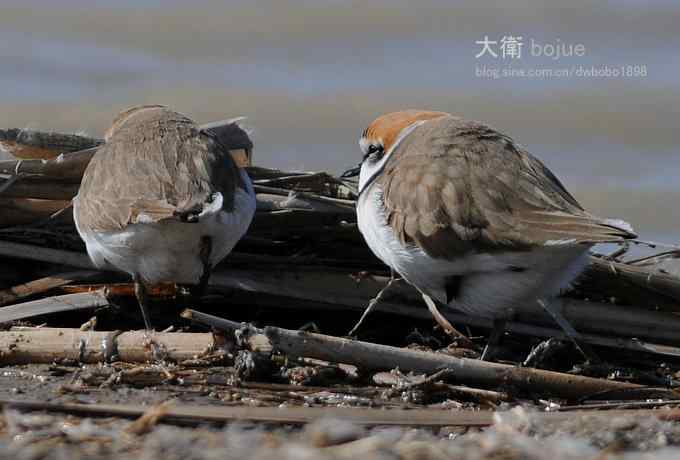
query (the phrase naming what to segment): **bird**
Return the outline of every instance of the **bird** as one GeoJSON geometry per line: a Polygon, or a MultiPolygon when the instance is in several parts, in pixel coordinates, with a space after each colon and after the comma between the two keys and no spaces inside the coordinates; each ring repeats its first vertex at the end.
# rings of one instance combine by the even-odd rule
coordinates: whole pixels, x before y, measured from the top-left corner
{"type": "MultiPolygon", "coordinates": [[[[618,243],[637,237],[631,226],[622,220],[604,219],[587,212],[548,168],[507,135],[481,122],[469,121],[445,112],[422,110],[405,110],[380,115],[363,131],[359,143],[363,157],[360,165],[345,172],[344,177],[358,176],[357,223],[366,243],[377,257],[420,291],[433,314],[437,315],[436,303],[470,315],[491,319],[501,326],[518,312],[538,312],[572,282],[588,263],[589,249],[597,243],[618,243]]],[[[555,319],[564,328],[571,327],[560,317],[555,319]]]]}
{"type": "Polygon", "coordinates": [[[79,190],[73,201],[74,222],[92,262],[98,268],[125,272],[131,276],[135,284],[135,292],[147,330],[153,330],[148,309],[148,287],[161,282],[197,285],[204,291],[213,267],[229,254],[248,229],[256,208],[255,192],[247,173],[232,157],[229,150],[233,148],[250,154],[252,147],[247,135],[235,122],[228,130],[210,126],[203,130],[189,118],[162,105],[142,105],[120,112],[105,135],[105,142],[96,152],[85,170],[79,190]],[[235,145],[230,145],[231,136],[235,137],[235,145]]]}

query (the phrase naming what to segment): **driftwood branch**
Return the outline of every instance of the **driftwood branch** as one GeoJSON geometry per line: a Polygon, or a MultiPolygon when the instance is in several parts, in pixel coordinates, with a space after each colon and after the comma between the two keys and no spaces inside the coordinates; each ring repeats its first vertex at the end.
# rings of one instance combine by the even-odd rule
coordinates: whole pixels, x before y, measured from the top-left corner
{"type": "MultiPolygon", "coordinates": [[[[533,393],[548,393],[567,398],[577,398],[605,391],[631,389],[641,387],[634,384],[578,376],[536,369],[517,367],[471,359],[453,357],[448,355],[376,344],[318,334],[273,327],[267,327],[262,330],[250,327],[251,334],[250,343],[262,344],[264,335],[274,349],[290,356],[312,358],[337,363],[351,364],[360,368],[372,371],[380,371],[398,368],[403,372],[430,373],[440,369],[449,369],[458,383],[489,388],[511,385],[533,393]]],[[[192,310],[185,310],[181,316],[194,321],[200,322],[222,330],[234,331],[241,329],[243,325],[192,310]]]]}

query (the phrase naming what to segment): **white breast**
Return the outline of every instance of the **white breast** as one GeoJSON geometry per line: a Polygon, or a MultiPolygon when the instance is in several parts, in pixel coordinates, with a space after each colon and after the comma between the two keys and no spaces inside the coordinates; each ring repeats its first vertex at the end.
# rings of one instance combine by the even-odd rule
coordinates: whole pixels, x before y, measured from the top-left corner
{"type": "Polygon", "coordinates": [[[379,258],[417,288],[446,304],[445,284],[448,277],[463,276],[460,296],[448,303],[452,307],[472,315],[488,317],[501,316],[508,309],[527,311],[539,311],[536,299],[554,296],[568,286],[587,264],[589,247],[582,245],[569,245],[540,247],[524,252],[504,252],[494,253],[470,252],[454,260],[434,259],[415,245],[402,245],[387,222],[382,199],[382,191],[376,183],[360,195],[357,205],[358,226],[368,245],[379,258]],[[523,272],[510,271],[509,267],[525,267],[523,272]]]}
{"type": "Polygon", "coordinates": [[[203,265],[200,259],[201,240],[205,235],[212,239],[211,265],[215,265],[230,253],[234,246],[243,236],[251,223],[256,207],[255,194],[250,180],[245,172],[240,171],[247,190],[237,189],[234,199],[234,211],[230,213],[222,210],[220,205],[214,209],[207,208],[199,217],[198,222],[190,223],[169,219],[154,223],[139,223],[129,225],[121,231],[84,233],[77,229],[86,244],[88,254],[95,265],[101,268],[114,268],[128,273],[132,276],[138,273],[148,284],[164,281],[193,284],[198,282],[203,272],[203,265]]]}

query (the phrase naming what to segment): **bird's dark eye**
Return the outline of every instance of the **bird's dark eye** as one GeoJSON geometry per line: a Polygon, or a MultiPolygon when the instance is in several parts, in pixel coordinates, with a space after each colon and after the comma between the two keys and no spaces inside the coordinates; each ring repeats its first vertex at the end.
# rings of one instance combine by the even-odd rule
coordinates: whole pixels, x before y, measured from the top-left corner
{"type": "Polygon", "coordinates": [[[368,148],[368,149],[364,157],[364,159],[371,157],[371,160],[375,161],[381,158],[384,152],[383,146],[379,145],[371,144],[368,148]]]}

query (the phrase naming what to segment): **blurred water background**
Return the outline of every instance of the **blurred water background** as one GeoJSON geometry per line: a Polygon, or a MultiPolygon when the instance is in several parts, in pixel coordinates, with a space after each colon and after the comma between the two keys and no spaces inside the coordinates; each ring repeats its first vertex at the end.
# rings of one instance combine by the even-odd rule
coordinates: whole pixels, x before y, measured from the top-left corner
{"type": "Polygon", "coordinates": [[[483,121],[511,135],[547,164],[587,208],[600,215],[627,219],[647,239],[680,243],[680,77],[680,3],[669,0],[592,2],[583,0],[546,2],[537,0],[475,1],[453,2],[444,0],[308,1],[186,1],[120,0],[113,2],[82,0],[1,0],[0,5],[0,126],[102,134],[118,111],[139,103],[164,103],[202,123],[243,114],[254,129],[256,164],[289,169],[341,171],[359,160],[357,139],[366,124],[383,112],[406,108],[426,108],[446,111],[483,121]],[[539,57],[531,53],[531,41],[540,44],[583,44],[584,56],[539,57]],[[479,75],[486,69],[532,71],[544,69],[573,72],[566,76],[492,78],[479,75]],[[501,57],[500,40],[509,37],[521,37],[522,54],[520,58],[501,57]],[[576,69],[606,71],[605,67],[635,74],[604,77],[576,75],[576,69]],[[479,55],[485,37],[494,42],[498,58],[479,55]]]}

